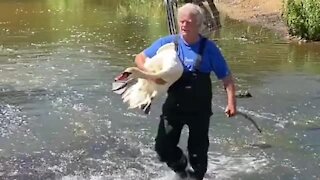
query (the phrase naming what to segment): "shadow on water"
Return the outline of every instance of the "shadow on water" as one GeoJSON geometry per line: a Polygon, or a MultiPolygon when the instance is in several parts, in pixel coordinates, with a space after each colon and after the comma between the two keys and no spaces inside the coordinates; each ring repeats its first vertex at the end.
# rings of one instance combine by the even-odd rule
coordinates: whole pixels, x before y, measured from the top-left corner
{"type": "Polygon", "coordinates": [[[12,103],[15,105],[23,104],[28,103],[32,103],[33,99],[38,99],[42,96],[46,96],[50,93],[47,90],[43,89],[24,90],[18,90],[0,89],[0,101],[3,103],[12,103]]]}
{"type": "Polygon", "coordinates": [[[248,146],[260,148],[261,149],[265,149],[272,148],[272,145],[268,144],[251,144],[248,146]]]}
{"type": "MultiPolygon", "coordinates": [[[[152,4],[138,4],[133,1],[99,0],[48,0],[16,1],[2,0],[0,4],[0,167],[0,177],[6,179],[52,179],[56,178],[93,179],[155,179],[169,172],[168,168],[157,160],[153,147],[161,106],[160,102],[153,104],[150,115],[146,116],[136,111],[127,110],[120,98],[111,92],[111,83],[114,77],[127,66],[132,65],[134,56],[159,37],[168,34],[165,19],[161,13],[162,6],[157,6],[156,16],[142,12],[152,4]]],[[[276,33],[263,28],[232,20],[222,15],[223,28],[220,33],[213,36],[231,68],[239,90],[247,90],[253,94],[251,98],[238,99],[239,110],[251,116],[264,131],[260,135],[253,125],[240,116],[226,120],[223,111],[225,104],[225,93],[220,82],[213,77],[213,105],[214,113],[210,127],[210,142],[208,175],[205,179],[319,179],[320,150],[319,145],[319,98],[320,60],[318,43],[301,44],[283,41],[276,33]]],[[[181,144],[186,145],[186,135],[188,131],[184,131],[181,144]]]]}

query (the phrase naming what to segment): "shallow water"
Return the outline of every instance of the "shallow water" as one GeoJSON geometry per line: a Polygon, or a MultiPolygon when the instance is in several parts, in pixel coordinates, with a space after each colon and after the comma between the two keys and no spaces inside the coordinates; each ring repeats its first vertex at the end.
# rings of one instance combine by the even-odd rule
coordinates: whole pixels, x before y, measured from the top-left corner
{"type": "MultiPolygon", "coordinates": [[[[5,0],[0,3],[0,179],[155,179],[170,175],[169,169],[157,160],[153,147],[161,105],[161,99],[154,103],[150,116],[145,116],[139,111],[128,111],[118,96],[110,92],[112,79],[127,66],[131,65],[135,54],[139,52],[157,38],[167,34],[164,18],[137,15],[135,11],[124,13],[125,6],[119,6],[119,1],[87,0],[69,1],[54,0],[11,1],[5,0]]],[[[206,179],[320,179],[320,151],[320,115],[318,110],[320,105],[320,67],[319,44],[307,44],[287,43],[272,32],[264,29],[233,21],[223,16],[223,28],[219,35],[212,35],[226,57],[236,79],[238,89],[251,91],[252,98],[238,100],[239,109],[252,117],[264,131],[261,135],[249,121],[240,116],[228,119],[222,114],[226,99],[221,85],[213,76],[214,92],[213,103],[214,113],[210,129],[209,167],[206,179]]],[[[187,129],[184,129],[180,145],[185,149],[187,129]]]]}

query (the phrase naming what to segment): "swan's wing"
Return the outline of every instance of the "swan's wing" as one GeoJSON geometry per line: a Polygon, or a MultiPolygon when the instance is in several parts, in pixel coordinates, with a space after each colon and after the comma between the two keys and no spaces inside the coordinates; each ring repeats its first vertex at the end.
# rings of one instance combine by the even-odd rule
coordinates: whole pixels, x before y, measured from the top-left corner
{"type": "Polygon", "coordinates": [[[175,56],[168,56],[166,55],[162,57],[158,57],[158,59],[153,62],[153,61],[145,65],[145,67],[148,71],[150,75],[151,75],[155,78],[161,78],[168,82],[172,83],[177,80],[181,76],[183,71],[183,67],[179,59],[175,56]]]}
{"type": "Polygon", "coordinates": [[[146,69],[150,71],[151,72],[156,72],[160,71],[163,67],[163,65],[169,63],[163,61],[167,59],[162,55],[176,55],[175,47],[174,43],[167,43],[159,48],[155,56],[151,58],[147,58],[144,65],[146,69]]]}
{"type": "Polygon", "coordinates": [[[166,92],[171,84],[178,79],[181,75],[183,71],[182,65],[180,61],[177,57],[177,52],[176,54],[174,43],[170,43],[163,46],[158,50],[156,55],[151,58],[147,58],[144,66],[147,70],[149,74],[153,75],[153,77],[163,78],[167,83],[163,85],[157,84],[155,82],[145,79],[138,79],[138,82],[128,88],[122,95],[123,102],[128,104],[130,108],[135,108],[140,107],[145,113],[149,113],[152,100],[159,95],[166,92]]]}
{"type": "Polygon", "coordinates": [[[145,62],[144,67],[147,71],[152,72],[157,72],[161,70],[163,65],[163,63],[160,57],[161,56],[156,55],[155,56],[151,58],[147,58],[145,62]]]}
{"type": "Polygon", "coordinates": [[[149,71],[153,72],[166,81],[172,83],[176,81],[182,74],[183,70],[183,66],[178,57],[175,50],[171,48],[163,48],[154,58],[152,62],[151,60],[148,66],[150,69],[149,71]]]}
{"type": "Polygon", "coordinates": [[[175,52],[175,43],[168,43],[164,45],[159,48],[156,54],[158,54],[163,51],[168,50],[174,50],[175,52]]]}
{"type": "Polygon", "coordinates": [[[168,43],[163,46],[158,50],[156,55],[155,56],[151,58],[147,58],[145,63],[144,66],[151,78],[160,78],[164,79],[167,83],[164,85],[159,85],[162,87],[155,87],[155,85],[151,85],[150,87],[154,88],[155,92],[156,91],[161,88],[160,92],[166,91],[172,83],[173,83],[178,79],[179,79],[182,74],[183,70],[183,68],[182,64],[177,56],[175,49],[174,43],[168,43]]]}
{"type": "Polygon", "coordinates": [[[152,99],[151,100],[152,93],[153,95],[154,88],[152,87],[152,83],[154,84],[156,84],[148,80],[142,79],[138,79],[138,82],[135,84],[131,86],[124,92],[122,96],[123,102],[128,104],[129,105],[129,109],[141,107],[141,106],[146,104],[150,104],[152,99]]]}

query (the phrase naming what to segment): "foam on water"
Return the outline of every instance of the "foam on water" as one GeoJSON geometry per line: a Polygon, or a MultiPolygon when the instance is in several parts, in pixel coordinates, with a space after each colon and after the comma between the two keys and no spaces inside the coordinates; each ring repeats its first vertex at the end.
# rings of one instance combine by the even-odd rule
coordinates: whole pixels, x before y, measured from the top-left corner
{"type": "MultiPolygon", "coordinates": [[[[209,155],[209,160],[207,173],[204,180],[217,179],[231,179],[238,174],[246,174],[263,172],[265,166],[269,165],[269,161],[264,157],[254,157],[249,154],[234,156],[228,156],[211,152],[209,155]]],[[[103,174],[88,176],[81,175],[75,176],[70,175],[62,177],[62,180],[82,180],[86,179],[95,180],[133,180],[137,179],[142,180],[148,179],[153,180],[169,180],[174,177],[175,173],[167,168],[165,164],[159,162],[154,160],[147,159],[138,163],[145,168],[143,170],[131,169],[133,168],[124,169],[118,172],[114,172],[110,174],[103,174]]],[[[144,149],[148,153],[153,153],[148,149],[144,149]]]]}
{"type": "Polygon", "coordinates": [[[232,156],[228,156],[221,153],[215,153],[211,152],[209,154],[208,169],[207,173],[208,175],[208,179],[232,179],[232,177],[238,174],[247,173],[260,172],[264,170],[264,167],[268,165],[269,163],[268,159],[265,157],[259,157],[248,154],[241,154],[232,156]]]}

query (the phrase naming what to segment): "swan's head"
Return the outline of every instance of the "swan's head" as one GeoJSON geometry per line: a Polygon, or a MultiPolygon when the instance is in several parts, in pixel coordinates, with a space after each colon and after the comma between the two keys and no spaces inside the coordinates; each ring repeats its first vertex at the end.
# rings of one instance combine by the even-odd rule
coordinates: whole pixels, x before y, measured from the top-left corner
{"type": "Polygon", "coordinates": [[[127,81],[128,79],[132,79],[140,77],[142,73],[141,74],[141,70],[136,67],[130,67],[126,69],[120,74],[120,75],[115,78],[115,81],[127,81]]]}
{"type": "Polygon", "coordinates": [[[143,75],[142,71],[138,68],[136,67],[130,67],[126,69],[125,70],[123,73],[123,74],[128,77],[125,78],[141,78],[143,75]]]}
{"type": "Polygon", "coordinates": [[[126,69],[120,74],[120,75],[115,78],[115,81],[126,81],[131,79],[135,79],[139,78],[146,79],[150,78],[150,75],[145,72],[141,70],[137,67],[130,67],[126,69]]]}
{"type": "Polygon", "coordinates": [[[130,78],[128,77],[133,73],[125,71],[123,72],[118,76],[115,78],[115,81],[126,81],[130,78]]]}
{"type": "Polygon", "coordinates": [[[128,84],[131,84],[133,79],[131,75],[132,75],[132,72],[125,70],[127,71],[122,72],[121,74],[114,78],[114,82],[112,84],[112,91],[118,94],[122,94],[126,91],[128,84]]]}

